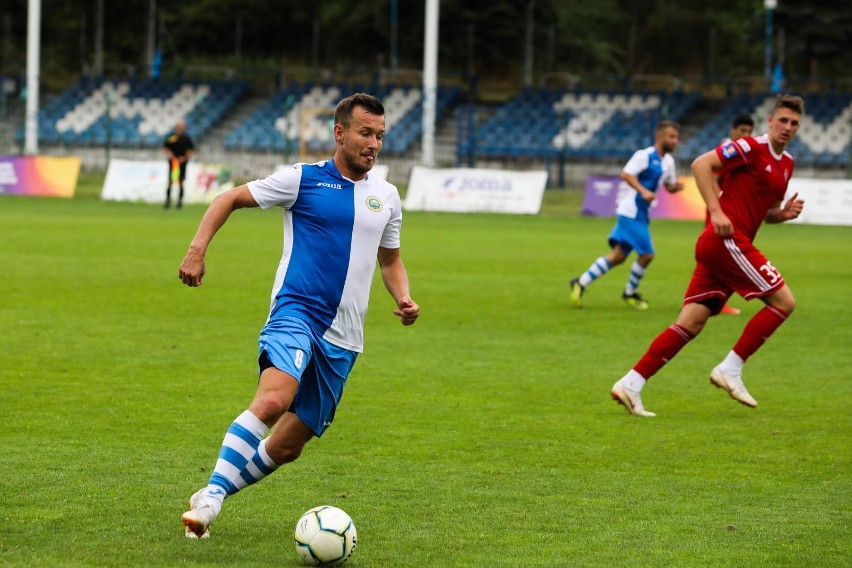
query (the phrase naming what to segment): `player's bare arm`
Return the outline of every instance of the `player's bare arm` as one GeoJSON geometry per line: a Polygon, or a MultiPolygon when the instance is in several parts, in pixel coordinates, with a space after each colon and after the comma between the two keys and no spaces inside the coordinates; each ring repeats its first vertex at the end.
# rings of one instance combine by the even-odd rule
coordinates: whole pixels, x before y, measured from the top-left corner
{"type": "Polygon", "coordinates": [[[733,234],[733,225],[722,209],[719,200],[720,191],[714,170],[721,168],[721,161],[714,149],[703,154],[694,160],[692,164],[692,169],[698,190],[707,207],[710,217],[710,221],[714,228],[715,233],[720,236],[729,236],[733,234]]]}
{"type": "Polygon", "coordinates": [[[392,249],[379,247],[377,257],[380,267],[384,285],[397,304],[397,308],[393,313],[399,317],[403,325],[412,325],[419,316],[419,305],[411,299],[409,289],[409,281],[405,267],[402,261],[399,249],[392,249]]]}
{"type": "Polygon", "coordinates": [[[683,190],[685,186],[682,179],[678,178],[676,182],[672,183],[665,183],[664,186],[669,193],[676,193],[683,190]]]}
{"type": "Polygon", "coordinates": [[[798,199],[798,193],[794,193],[783,205],[779,203],[768,211],[765,217],[765,222],[771,224],[777,224],[797,218],[802,212],[804,204],[803,200],[798,199]]]}
{"type": "Polygon", "coordinates": [[[216,197],[211,203],[204,215],[179,270],[179,278],[186,286],[195,287],[202,285],[205,270],[205,260],[206,251],[213,237],[224,224],[232,212],[237,209],[258,206],[245,183],[216,197]]]}
{"type": "Polygon", "coordinates": [[[639,193],[646,202],[653,202],[656,197],[654,192],[648,190],[643,186],[641,184],[636,176],[622,171],[620,175],[621,179],[624,181],[639,193]]]}

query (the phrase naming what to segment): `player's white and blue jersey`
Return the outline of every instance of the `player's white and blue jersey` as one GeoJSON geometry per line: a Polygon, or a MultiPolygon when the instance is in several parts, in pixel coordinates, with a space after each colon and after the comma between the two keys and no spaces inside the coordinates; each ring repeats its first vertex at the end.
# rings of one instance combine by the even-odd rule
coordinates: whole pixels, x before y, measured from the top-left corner
{"type": "MultiPolygon", "coordinates": [[[[656,192],[661,183],[676,183],[677,179],[674,160],[671,153],[661,157],[653,145],[635,152],[623,169],[625,173],[635,176],[642,186],[652,192],[656,192]]],[[[632,187],[623,180],[619,187],[619,198],[615,214],[628,218],[647,221],[650,204],[632,187]]]]}
{"type": "Polygon", "coordinates": [[[363,329],[379,246],[392,249],[399,248],[402,213],[401,201],[396,187],[377,176],[369,176],[364,180],[355,182],[341,175],[331,159],[313,164],[299,164],[280,170],[263,179],[247,183],[249,190],[260,207],[281,206],[284,210],[284,240],[283,253],[273,286],[268,324],[280,318],[296,318],[307,323],[316,335],[339,347],[361,353],[363,349],[363,329]]]}

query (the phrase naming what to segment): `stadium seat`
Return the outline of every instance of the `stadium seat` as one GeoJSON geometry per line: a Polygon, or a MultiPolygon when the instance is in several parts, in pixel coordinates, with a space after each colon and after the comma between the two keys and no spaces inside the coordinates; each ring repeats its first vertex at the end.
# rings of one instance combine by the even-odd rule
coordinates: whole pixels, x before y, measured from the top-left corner
{"type": "MultiPolygon", "coordinates": [[[[226,144],[236,145],[238,140],[246,140],[241,136],[255,134],[262,136],[270,135],[274,137],[276,149],[284,150],[284,136],[292,149],[298,148],[303,137],[308,150],[325,153],[332,145],[332,133],[329,122],[330,117],[319,114],[310,116],[303,130],[302,123],[305,109],[329,109],[329,114],[343,92],[370,91],[383,100],[386,113],[386,139],[383,153],[401,153],[409,150],[420,133],[422,126],[421,109],[422,94],[420,89],[409,85],[369,86],[358,84],[333,84],[291,83],[286,86],[249,117],[235,127],[226,137],[226,144]]],[[[461,90],[439,88],[436,107],[439,117],[457,98],[461,90]]],[[[260,149],[269,146],[266,138],[258,138],[244,143],[246,149],[260,149]]]]}
{"type": "MultiPolygon", "coordinates": [[[[117,145],[159,145],[178,119],[186,120],[194,136],[201,137],[233,106],[246,90],[246,85],[239,83],[202,83],[194,84],[149,80],[142,81],[110,80],[84,78],[44,106],[39,112],[39,122],[56,131],[63,143],[76,140],[87,143],[99,144],[106,138],[95,134],[100,128],[109,128],[117,145]],[[109,109],[110,120],[104,120],[109,109]],[[203,104],[212,100],[214,104],[203,104]]],[[[52,139],[49,132],[42,139],[49,143],[52,139]]]]}

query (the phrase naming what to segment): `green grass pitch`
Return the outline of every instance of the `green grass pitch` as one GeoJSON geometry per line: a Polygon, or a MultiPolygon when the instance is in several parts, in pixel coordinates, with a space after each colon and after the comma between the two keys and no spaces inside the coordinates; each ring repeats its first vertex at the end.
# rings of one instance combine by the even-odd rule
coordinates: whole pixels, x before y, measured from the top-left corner
{"type": "Polygon", "coordinates": [[[0,566],[298,566],[291,531],[302,512],[321,503],[339,506],[353,516],[360,542],[349,565],[356,567],[449,566],[849,566],[852,562],[850,384],[852,228],[789,225],[763,227],[757,243],[784,275],[798,300],[798,310],[747,365],[745,381],[760,404],[754,411],[737,404],[708,383],[708,372],[732,346],[746,320],[760,306],[735,299],[742,316],[720,316],[649,384],[643,397],[657,419],[632,418],[609,399],[608,389],[641,355],[653,337],[674,320],[690,271],[698,223],[654,221],[657,256],[641,287],[652,308],[644,314],[629,310],[619,297],[628,269],[620,266],[588,290],[582,310],[569,307],[567,282],[603,253],[612,220],[579,217],[578,192],[548,192],[543,213],[536,217],[406,213],[402,250],[422,316],[412,329],[400,326],[380,279],[376,278],[366,332],[366,350],[356,365],[334,424],[298,461],[227,501],[209,541],[186,541],[179,521],[189,495],[206,482],[228,423],[247,405],[255,387],[257,334],[265,318],[282,236],[280,212],[237,211],[210,248],[205,283],[199,290],[181,286],[176,273],[204,207],[165,212],[157,206],[100,202],[98,176],[85,175],[75,200],[0,197],[0,417],[0,566]]]}

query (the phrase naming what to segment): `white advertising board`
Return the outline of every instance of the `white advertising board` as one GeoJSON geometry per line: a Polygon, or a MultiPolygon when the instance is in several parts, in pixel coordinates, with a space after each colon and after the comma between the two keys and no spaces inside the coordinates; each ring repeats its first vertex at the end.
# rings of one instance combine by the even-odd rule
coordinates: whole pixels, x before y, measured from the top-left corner
{"type": "Polygon", "coordinates": [[[516,171],[467,168],[437,169],[415,166],[412,170],[404,207],[409,210],[441,211],[448,212],[483,212],[525,214],[539,214],[547,179],[547,173],[543,171],[516,171]]]}
{"type": "Polygon", "coordinates": [[[852,180],[799,178],[793,177],[789,183],[786,198],[790,198],[794,193],[798,193],[798,198],[804,200],[805,204],[801,215],[790,223],[829,225],[852,225],[852,180]]]}
{"type": "MultiPolygon", "coordinates": [[[[101,195],[102,200],[164,203],[169,170],[167,160],[155,161],[140,161],[112,159],[109,164],[101,195]]],[[[184,185],[184,204],[209,203],[216,195],[233,188],[232,169],[221,164],[190,162],[187,167],[187,173],[184,185]]],[[[176,201],[179,189],[174,182],[171,194],[173,205],[176,201]]]]}

